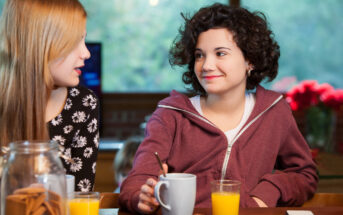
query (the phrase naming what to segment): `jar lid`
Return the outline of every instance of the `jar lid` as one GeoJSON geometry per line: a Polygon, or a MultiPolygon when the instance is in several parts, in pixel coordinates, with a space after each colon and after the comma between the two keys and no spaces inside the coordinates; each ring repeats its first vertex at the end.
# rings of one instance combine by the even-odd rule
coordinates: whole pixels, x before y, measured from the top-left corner
{"type": "Polygon", "coordinates": [[[9,145],[9,151],[11,152],[16,151],[14,152],[22,153],[27,154],[25,153],[42,152],[52,150],[56,150],[58,149],[58,145],[56,141],[50,140],[32,140],[34,141],[22,140],[24,141],[19,141],[11,142],[9,145]]]}

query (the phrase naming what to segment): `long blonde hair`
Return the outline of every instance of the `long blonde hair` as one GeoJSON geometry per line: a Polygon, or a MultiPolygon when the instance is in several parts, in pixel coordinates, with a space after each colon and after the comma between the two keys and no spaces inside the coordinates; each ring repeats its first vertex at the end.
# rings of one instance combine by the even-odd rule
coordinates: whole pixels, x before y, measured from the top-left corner
{"type": "Polygon", "coordinates": [[[45,120],[46,104],[54,85],[49,69],[49,62],[65,56],[72,51],[75,46],[81,41],[85,26],[87,13],[78,0],[7,0],[2,12],[0,23],[0,146],[6,146],[10,141],[22,140],[49,139],[47,126],[45,120]]]}

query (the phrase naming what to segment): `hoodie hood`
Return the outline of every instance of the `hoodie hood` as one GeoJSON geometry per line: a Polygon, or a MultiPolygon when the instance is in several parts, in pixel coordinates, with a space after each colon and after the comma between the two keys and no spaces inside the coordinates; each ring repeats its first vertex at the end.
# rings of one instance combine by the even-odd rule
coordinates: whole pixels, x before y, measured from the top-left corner
{"type": "MultiPolygon", "coordinates": [[[[256,102],[253,110],[248,120],[249,121],[265,110],[277,100],[281,95],[281,94],[273,91],[267,90],[261,86],[259,85],[256,89],[256,102]]],[[[195,109],[187,96],[174,90],[170,93],[170,96],[162,100],[157,104],[159,105],[163,105],[170,106],[175,108],[180,109],[200,115],[195,109]]]]}
{"type": "Polygon", "coordinates": [[[190,112],[197,113],[197,112],[195,109],[187,96],[174,90],[172,92],[171,90],[170,96],[162,100],[158,103],[158,105],[162,105],[171,106],[176,108],[185,110],[190,112]]]}

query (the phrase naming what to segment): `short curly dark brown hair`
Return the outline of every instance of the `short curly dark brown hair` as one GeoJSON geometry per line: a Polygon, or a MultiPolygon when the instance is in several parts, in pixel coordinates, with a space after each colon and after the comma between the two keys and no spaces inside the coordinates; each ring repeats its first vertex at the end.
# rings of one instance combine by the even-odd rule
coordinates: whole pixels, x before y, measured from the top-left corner
{"type": "Polygon", "coordinates": [[[266,78],[270,81],[276,77],[278,68],[278,61],[280,54],[280,50],[278,45],[271,30],[269,30],[265,15],[260,12],[256,12],[252,13],[245,9],[216,3],[210,6],[202,8],[189,19],[183,14],[181,14],[186,23],[179,30],[179,34],[174,41],[169,54],[169,61],[172,66],[176,65],[181,66],[188,65],[188,69],[183,73],[182,79],[185,84],[191,86],[188,90],[193,93],[202,95],[206,95],[205,91],[198,81],[194,71],[195,56],[194,54],[197,41],[199,34],[213,28],[226,28],[233,34],[234,40],[248,62],[253,65],[253,70],[247,80],[246,89],[254,89],[262,80],[266,78]]]}

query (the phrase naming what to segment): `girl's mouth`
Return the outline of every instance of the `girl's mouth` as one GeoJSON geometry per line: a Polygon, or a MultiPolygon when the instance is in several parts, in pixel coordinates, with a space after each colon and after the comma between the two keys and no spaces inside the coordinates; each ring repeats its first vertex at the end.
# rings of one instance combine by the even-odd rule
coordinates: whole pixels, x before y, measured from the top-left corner
{"type": "Polygon", "coordinates": [[[211,76],[204,76],[203,78],[207,80],[211,80],[222,76],[217,75],[213,75],[211,76]]]}
{"type": "Polygon", "coordinates": [[[81,72],[80,68],[75,68],[74,71],[80,75],[82,74],[82,70],[81,72]]]}

